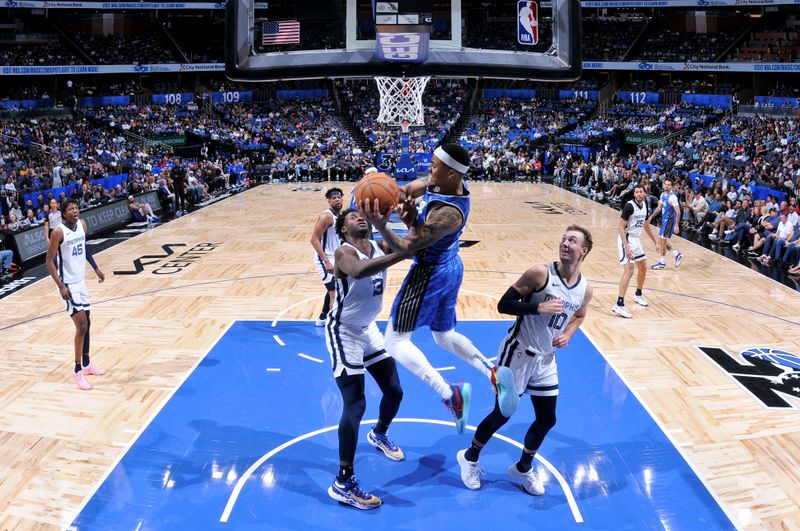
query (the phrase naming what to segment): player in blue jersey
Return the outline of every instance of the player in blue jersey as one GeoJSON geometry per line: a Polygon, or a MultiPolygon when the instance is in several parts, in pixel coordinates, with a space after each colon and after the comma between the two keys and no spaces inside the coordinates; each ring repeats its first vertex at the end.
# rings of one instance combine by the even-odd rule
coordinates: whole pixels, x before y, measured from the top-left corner
{"type": "Polygon", "coordinates": [[[409,228],[407,237],[400,237],[387,226],[390,213],[378,214],[377,205],[359,205],[390,247],[397,252],[414,254],[414,261],[393,304],[385,338],[386,349],[403,365],[439,393],[445,405],[454,414],[457,431],[461,433],[466,423],[471,391],[470,384],[449,384],[430,363],[422,351],[411,342],[411,335],[418,327],[429,326],[437,344],[467,362],[489,378],[494,386],[501,409],[510,417],[516,409],[519,398],[513,383],[513,374],[505,367],[497,367],[487,360],[467,337],[455,331],[457,294],[463,278],[463,265],[459,255],[459,240],[468,219],[470,208],[470,194],[463,178],[469,167],[469,154],[457,144],[448,144],[435,148],[429,177],[411,182],[403,188],[405,198],[400,208],[402,220],[409,228]]]}
{"type": "Polygon", "coordinates": [[[673,233],[679,233],[680,209],[677,196],[672,188],[672,181],[666,178],[663,182],[663,190],[657,207],[647,221],[648,225],[660,212],[662,214],[657,251],[660,256],[659,262],[650,267],[654,270],[666,269],[665,260],[666,249],[671,249],[675,256],[675,265],[676,269],[680,266],[683,256],[669,241],[673,233]]]}

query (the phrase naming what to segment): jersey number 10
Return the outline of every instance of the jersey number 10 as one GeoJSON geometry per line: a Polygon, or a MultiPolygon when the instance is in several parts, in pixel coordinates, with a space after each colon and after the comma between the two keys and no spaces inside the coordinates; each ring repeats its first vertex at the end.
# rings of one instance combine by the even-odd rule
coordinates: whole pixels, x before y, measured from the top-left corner
{"type": "Polygon", "coordinates": [[[562,314],[553,315],[548,323],[548,327],[553,328],[559,331],[563,326],[567,318],[567,314],[561,313],[562,314]]]}

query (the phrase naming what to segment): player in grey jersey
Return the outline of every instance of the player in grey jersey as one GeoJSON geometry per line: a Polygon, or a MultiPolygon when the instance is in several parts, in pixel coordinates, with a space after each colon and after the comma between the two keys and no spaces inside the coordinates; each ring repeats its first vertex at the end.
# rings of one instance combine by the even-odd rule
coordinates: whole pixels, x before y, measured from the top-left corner
{"type": "Polygon", "coordinates": [[[645,307],[649,305],[642,292],[647,270],[645,253],[641,244],[640,237],[643,230],[659,250],[659,244],[656,239],[647,220],[648,212],[645,196],[644,186],[636,185],[634,189],[634,199],[626,203],[622,210],[618,226],[618,239],[619,262],[624,268],[620,282],[617,302],[612,308],[612,312],[624,318],[631,318],[633,314],[624,306],[624,297],[632,277],[635,263],[638,270],[637,279],[637,287],[633,300],[638,304],[645,307]]]}
{"type": "Polygon", "coordinates": [[[365,410],[365,372],[369,372],[383,393],[379,408],[378,422],[367,435],[367,441],[395,462],[405,459],[403,451],[388,438],[387,431],[399,408],[403,393],[397,372],[395,360],[384,349],[384,339],[374,321],[381,309],[386,282],[386,268],[409,256],[392,252],[388,245],[381,245],[369,238],[369,226],[364,215],[355,210],[345,210],[339,217],[335,225],[336,232],[345,241],[336,251],[333,272],[335,279],[336,300],[327,318],[326,327],[326,342],[331,358],[334,378],[343,398],[343,409],[338,431],[339,443],[339,467],[337,476],[328,490],[329,497],[360,509],[372,509],[382,504],[380,499],[362,489],[354,474],[354,458],[357,445],[359,426],[365,410]]]}
{"type": "MultiPolygon", "coordinates": [[[[574,225],[567,227],[559,246],[559,261],[546,264],[537,264],[528,269],[505,293],[498,304],[498,311],[517,317],[500,346],[497,365],[509,367],[513,373],[516,390],[520,395],[529,394],[536,417],[524,436],[524,447],[518,462],[510,465],[507,473],[529,494],[541,496],[544,492],[543,482],[533,470],[532,460],[547,434],[556,423],[556,403],[558,392],[558,379],[555,350],[566,347],[585,317],[593,291],[580,272],[581,266],[592,247],[592,237],[588,230],[574,225]]],[[[467,487],[474,490],[480,488],[481,469],[478,463],[480,452],[497,430],[509,420],[501,411],[495,399],[494,410],[479,423],[470,447],[457,453],[456,457],[460,467],[462,480],[467,487]]]]}

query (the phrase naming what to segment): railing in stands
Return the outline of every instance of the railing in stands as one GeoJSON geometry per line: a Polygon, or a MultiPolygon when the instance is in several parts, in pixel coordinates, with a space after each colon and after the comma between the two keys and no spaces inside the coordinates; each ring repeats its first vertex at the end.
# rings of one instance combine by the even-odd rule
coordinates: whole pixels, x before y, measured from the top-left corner
{"type": "MultiPolygon", "coordinates": [[[[48,153],[52,153],[55,151],[53,149],[43,144],[31,141],[28,141],[27,144],[29,146],[29,150],[32,149],[30,146],[39,151],[43,151],[48,153]]],[[[0,133],[0,140],[8,142],[12,144],[26,145],[26,142],[16,137],[0,133]]]]}

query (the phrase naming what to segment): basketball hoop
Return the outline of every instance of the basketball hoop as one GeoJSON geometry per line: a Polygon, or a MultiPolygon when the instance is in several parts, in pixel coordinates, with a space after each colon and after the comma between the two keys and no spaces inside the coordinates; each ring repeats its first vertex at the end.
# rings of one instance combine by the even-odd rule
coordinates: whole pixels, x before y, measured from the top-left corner
{"type": "Polygon", "coordinates": [[[380,95],[380,109],[378,121],[387,125],[400,126],[405,134],[408,129],[411,125],[424,125],[424,111],[422,101],[422,95],[430,79],[429,75],[424,77],[411,78],[375,77],[380,95]]]}

